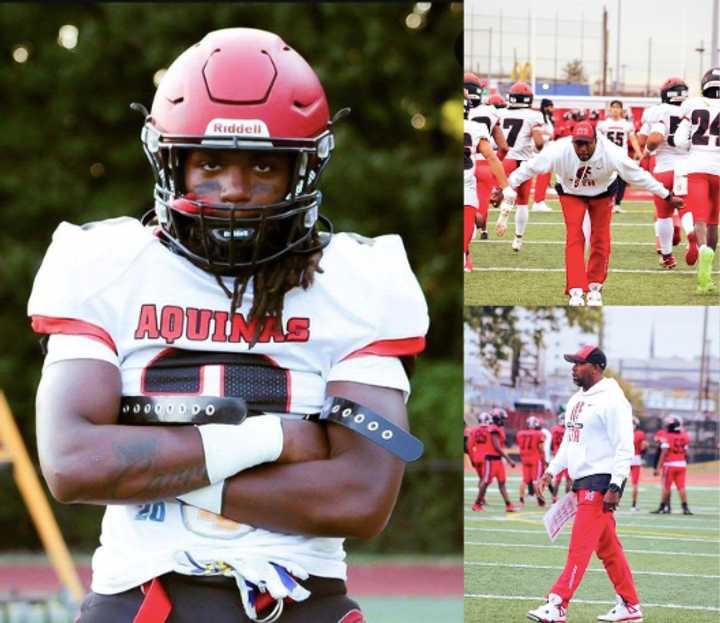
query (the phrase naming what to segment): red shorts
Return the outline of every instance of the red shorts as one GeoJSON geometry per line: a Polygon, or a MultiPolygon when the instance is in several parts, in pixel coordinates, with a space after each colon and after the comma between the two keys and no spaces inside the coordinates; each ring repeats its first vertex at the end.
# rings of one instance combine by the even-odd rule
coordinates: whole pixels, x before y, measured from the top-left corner
{"type": "Polygon", "coordinates": [[[663,488],[668,491],[674,482],[678,489],[685,489],[685,482],[687,467],[683,466],[684,467],[664,467],[662,477],[663,488]]]}
{"type": "MultiPolygon", "coordinates": [[[[516,205],[528,205],[532,182],[532,178],[530,178],[516,189],[517,195],[516,205]]],[[[509,177],[511,173],[521,165],[523,161],[507,159],[503,160],[503,167],[507,176],[509,177]]]]}
{"type": "Polygon", "coordinates": [[[484,463],[481,479],[484,484],[490,484],[494,478],[497,478],[498,482],[502,484],[506,481],[506,475],[504,466],[502,460],[486,460],[484,463]]]}
{"type": "Polygon", "coordinates": [[[564,478],[569,481],[570,479],[569,474],[567,469],[563,469],[562,471],[557,474],[555,478],[557,483],[560,483],[563,479],[564,478]]]}
{"type": "Polygon", "coordinates": [[[523,484],[530,484],[531,482],[539,480],[544,471],[544,461],[541,459],[529,462],[523,461],[522,465],[523,475],[523,484]]]}
{"type": "Polygon", "coordinates": [[[641,465],[631,465],[630,469],[631,483],[633,485],[638,485],[640,476],[640,471],[641,465]]]}
{"type": "Polygon", "coordinates": [[[717,225],[718,221],[720,201],[720,176],[715,175],[708,173],[688,173],[688,192],[686,201],[693,214],[694,221],[717,225]]]}

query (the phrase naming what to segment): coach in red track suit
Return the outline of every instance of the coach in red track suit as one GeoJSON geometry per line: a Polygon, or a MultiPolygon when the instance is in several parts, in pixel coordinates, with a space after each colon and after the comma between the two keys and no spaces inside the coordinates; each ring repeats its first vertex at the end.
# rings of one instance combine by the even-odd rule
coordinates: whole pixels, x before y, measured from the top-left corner
{"type": "Polygon", "coordinates": [[[581,388],[568,402],[566,413],[566,430],[560,449],[539,482],[540,493],[552,480],[554,475],[567,466],[577,501],[577,513],[574,520],[566,564],[550,591],[547,603],[527,613],[529,619],[546,623],[565,623],[568,604],[580,584],[593,552],[601,559],[617,594],[615,606],[606,614],[598,617],[599,621],[642,621],[639,600],[630,569],[617,535],[613,511],[617,508],[625,482],[629,474],[633,448],[632,409],[615,379],[602,378],[607,359],[600,349],[592,345],[583,347],[575,354],[565,355],[565,360],[573,363],[572,376],[574,383],[581,388]]]}

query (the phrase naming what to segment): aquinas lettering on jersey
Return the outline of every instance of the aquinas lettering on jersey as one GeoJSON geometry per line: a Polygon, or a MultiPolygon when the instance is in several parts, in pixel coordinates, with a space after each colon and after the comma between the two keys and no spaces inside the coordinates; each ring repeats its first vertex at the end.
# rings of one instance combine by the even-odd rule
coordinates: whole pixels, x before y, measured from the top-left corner
{"type": "MultiPolygon", "coordinates": [[[[250,343],[255,333],[258,320],[248,321],[242,313],[236,313],[230,321],[228,312],[207,309],[187,308],[171,305],[163,306],[159,313],[156,304],[143,304],[140,308],[134,338],[138,340],[149,339],[163,339],[168,345],[183,337],[190,341],[205,341],[237,343],[250,343]]],[[[310,336],[310,319],[305,317],[292,317],[283,325],[278,318],[268,317],[257,340],[262,343],[307,342],[310,336]]]]}

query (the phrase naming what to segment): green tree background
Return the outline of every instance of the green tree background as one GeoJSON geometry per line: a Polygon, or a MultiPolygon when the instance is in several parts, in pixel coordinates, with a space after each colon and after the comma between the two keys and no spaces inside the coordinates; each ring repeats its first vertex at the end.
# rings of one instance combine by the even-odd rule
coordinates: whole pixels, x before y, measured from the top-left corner
{"type": "MultiPolygon", "coordinates": [[[[41,354],[25,313],[32,281],[54,229],[61,220],[80,223],[123,215],[140,216],[151,207],[152,176],[138,142],[142,117],[128,108],[131,101],[150,105],[154,92],[153,75],[208,31],[237,25],[276,31],[311,63],[325,86],[332,112],[349,105],[353,115],[338,126],[337,148],[323,183],[325,213],[335,221],[336,229],[371,235],[401,232],[412,264],[428,299],[432,321],[426,353],[419,359],[409,408],[413,429],[426,443],[425,458],[409,468],[396,512],[383,536],[359,548],[397,552],[459,552],[462,544],[461,449],[455,430],[462,414],[460,220],[456,217],[460,199],[460,69],[453,48],[462,27],[462,5],[433,5],[415,30],[405,25],[414,4],[168,4],[116,3],[77,5],[4,4],[0,12],[1,172],[0,199],[4,221],[0,236],[0,387],[5,392],[31,454],[36,457],[34,434],[34,395],[41,371],[41,354]],[[78,46],[70,50],[58,45],[58,30],[66,23],[79,28],[78,46]],[[30,52],[25,63],[12,59],[19,45],[30,52]]],[[[40,544],[8,469],[0,473],[0,549],[39,548],[40,544]]],[[[87,506],[53,506],[70,546],[88,549],[96,545],[101,509],[87,506]]]]}

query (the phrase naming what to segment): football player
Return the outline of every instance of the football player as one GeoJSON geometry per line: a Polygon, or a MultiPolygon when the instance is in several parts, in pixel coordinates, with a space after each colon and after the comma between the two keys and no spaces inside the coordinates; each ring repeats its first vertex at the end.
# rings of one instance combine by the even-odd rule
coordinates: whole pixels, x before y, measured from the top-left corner
{"type": "MultiPolygon", "coordinates": [[[[544,123],[543,117],[539,111],[531,109],[533,98],[533,92],[529,85],[523,82],[516,82],[511,87],[507,97],[508,101],[508,107],[502,119],[503,128],[509,148],[508,152],[503,161],[504,169],[508,176],[524,162],[530,160],[534,154],[542,150],[544,143],[542,131],[544,123]]],[[[528,220],[528,208],[529,196],[532,182],[529,178],[516,188],[518,194],[515,219],[515,236],[512,243],[512,249],[517,252],[522,248],[523,236],[528,220]]],[[[496,233],[500,236],[504,234],[504,229],[502,232],[496,228],[496,233]]]]}
{"type": "MultiPolygon", "coordinates": [[[[688,87],[681,78],[670,77],[662,85],[660,90],[661,104],[644,109],[638,141],[645,146],[644,156],[655,156],[655,167],[652,175],[669,190],[673,189],[677,177],[679,190],[685,182],[684,167],[688,153],[675,145],[674,135],[682,118],[680,110],[681,103],[688,97],[688,87]]],[[[672,247],[680,232],[675,233],[674,218],[677,211],[670,203],[654,195],[656,214],[655,228],[660,248],[661,265],[667,269],[676,268],[677,262],[672,253],[672,247]]],[[[688,244],[684,259],[688,265],[695,265],[698,255],[698,250],[691,210],[686,202],[679,214],[681,223],[686,235],[688,244]]]]}
{"type": "MultiPolygon", "coordinates": [[[[547,188],[550,182],[552,176],[550,172],[536,176],[535,180],[534,197],[532,212],[551,212],[552,210],[545,202],[547,188]]],[[[554,106],[552,100],[545,98],[541,101],[540,111],[543,117],[543,124],[541,131],[545,146],[554,139],[555,132],[554,121],[554,106]]]]}
{"type": "Polygon", "coordinates": [[[484,460],[486,452],[488,438],[490,434],[489,427],[492,423],[492,418],[488,412],[482,412],[478,417],[478,424],[471,429],[469,445],[471,463],[475,469],[478,476],[478,495],[472,506],[472,510],[477,512],[485,510],[485,503],[484,492],[481,487],[484,470],[484,460]]]}
{"type": "Polygon", "coordinates": [[[701,294],[710,294],[717,290],[712,278],[712,269],[718,237],[718,220],[720,209],[720,67],[715,67],[705,73],[701,82],[702,97],[689,98],[681,104],[680,111],[682,119],[675,135],[675,142],[678,147],[689,151],[685,164],[687,174],[687,202],[692,212],[699,251],[698,255],[697,292],[701,294]]]}
{"type": "Polygon", "coordinates": [[[661,451],[657,467],[653,472],[656,477],[662,471],[662,496],[659,508],[651,513],[656,514],[670,514],[670,507],[671,487],[674,482],[680,496],[684,515],[693,515],[688,506],[685,485],[687,466],[687,448],[689,444],[689,436],[682,428],[682,419],[676,416],[671,416],[666,422],[666,434],[661,443],[661,451]]]}
{"type": "Polygon", "coordinates": [[[545,500],[535,489],[534,483],[539,480],[544,471],[545,437],[540,420],[534,416],[528,416],[526,423],[527,428],[519,431],[516,438],[519,449],[523,473],[519,491],[519,503],[524,506],[524,498],[526,486],[529,494],[535,496],[540,507],[545,506],[545,500]]]}
{"type": "MultiPolygon", "coordinates": [[[[623,117],[623,106],[621,100],[614,100],[610,102],[610,116],[600,121],[596,125],[596,131],[606,136],[609,140],[628,152],[630,145],[632,145],[634,152],[634,158],[639,161],[641,157],[641,149],[636,136],[634,125],[628,120],[623,117]]],[[[618,184],[615,196],[615,204],[613,208],[613,213],[623,213],[624,211],[621,206],[627,184],[621,177],[618,177],[618,184]]]]}
{"type": "Polygon", "coordinates": [[[142,145],[153,171],[155,208],[142,222],[125,216],[84,225],[60,224],[36,277],[28,306],[34,331],[50,337],[37,399],[37,432],[40,461],[51,492],[60,502],[106,505],[99,546],[93,557],[92,589],[77,620],[81,623],[140,621],[139,610],[151,621],[271,621],[282,613],[282,622],[364,622],[359,606],[346,596],[343,536],[369,537],[382,531],[395,504],[406,459],[418,454],[417,440],[408,434],[405,401],[410,386],[402,361],[422,351],[427,322],[426,303],[397,235],[366,239],[356,235],[334,234],[326,216],[320,214],[319,181],[334,149],[334,123],[322,85],[310,65],[276,34],[256,29],[230,28],[209,33],[175,60],[161,79],[150,111],[143,110],[142,145]]]}
{"type": "Polygon", "coordinates": [[[505,512],[512,512],[516,511],[509,498],[506,488],[506,474],[502,459],[506,460],[510,467],[514,468],[515,464],[503,449],[506,437],[504,427],[507,417],[507,412],[501,408],[493,408],[490,413],[492,423],[487,426],[483,467],[478,500],[484,500],[486,491],[493,479],[497,478],[499,491],[505,503],[505,512]]]}
{"type": "MultiPolygon", "coordinates": [[[[522,165],[510,175],[509,182],[512,189],[519,188],[534,176],[549,171],[554,171],[559,182],[557,186],[566,228],[565,261],[566,273],[566,290],[570,306],[601,306],[603,285],[608,273],[610,253],[610,225],[612,214],[612,205],[620,177],[667,200],[676,207],[682,207],[682,201],[628,157],[626,152],[602,135],[597,135],[590,122],[580,122],[575,126],[572,136],[557,140],[550,147],[522,165]],[[582,229],[583,219],[588,212],[592,226],[589,260],[585,262],[585,236],[582,229]]],[[[502,209],[495,228],[499,231],[506,230],[509,208],[502,209]]]]}
{"type": "Polygon", "coordinates": [[[497,124],[497,117],[493,108],[485,106],[491,113],[474,117],[471,113],[480,99],[480,85],[472,82],[471,78],[472,74],[466,74],[464,94],[465,99],[464,140],[464,271],[472,272],[472,260],[470,252],[470,245],[475,227],[477,214],[484,214],[486,219],[488,210],[489,192],[478,192],[475,159],[481,158],[486,162],[488,175],[493,176],[504,190],[508,198],[514,198],[515,192],[508,187],[508,182],[502,165],[490,144],[490,134],[493,129],[502,136],[502,132],[497,124]]]}
{"type": "Polygon", "coordinates": [[[639,486],[640,472],[642,464],[642,458],[648,446],[645,436],[645,432],[640,429],[640,421],[638,417],[633,417],[633,423],[634,435],[633,439],[634,449],[634,455],[631,461],[630,473],[632,489],[632,504],[631,511],[636,512],[639,510],[637,506],[637,501],[639,486]]]}

